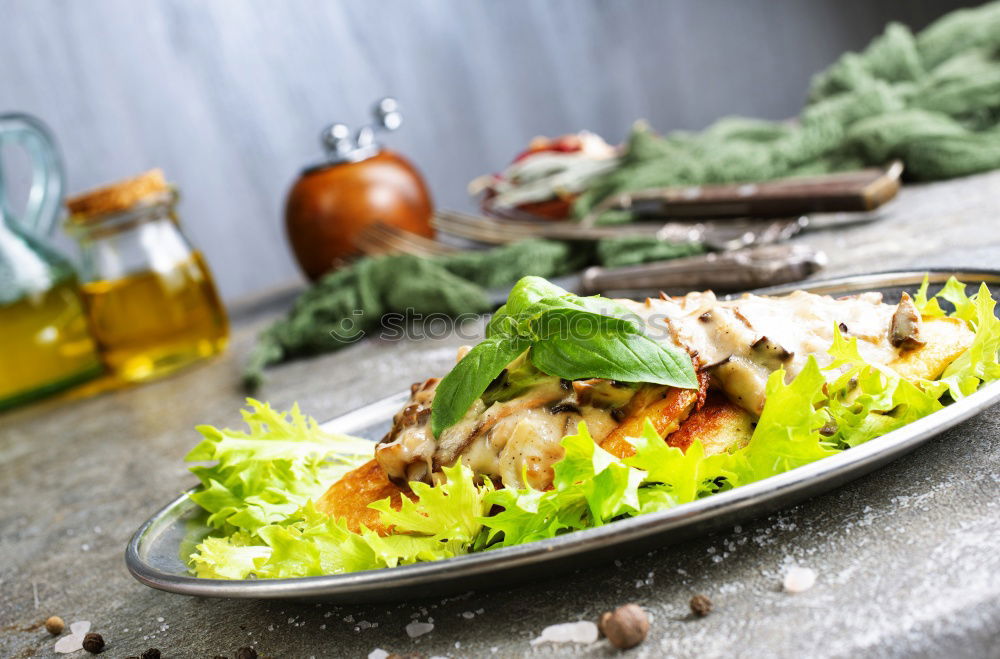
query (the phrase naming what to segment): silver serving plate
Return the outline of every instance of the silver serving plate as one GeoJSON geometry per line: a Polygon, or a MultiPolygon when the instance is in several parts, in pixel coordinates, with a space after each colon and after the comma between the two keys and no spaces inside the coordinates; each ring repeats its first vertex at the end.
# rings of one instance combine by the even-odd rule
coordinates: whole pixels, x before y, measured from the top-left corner
{"type": "MultiPolygon", "coordinates": [[[[1000,402],[1000,381],[933,414],[886,435],[839,454],[756,483],[746,485],[671,509],[523,545],[421,564],[348,574],[291,579],[238,581],[202,579],[191,576],[182,557],[208,532],[197,507],[185,494],[172,501],[138,529],[125,550],[126,565],[136,579],[153,588],[194,596],[261,599],[321,599],[337,602],[387,601],[444,595],[476,589],[496,588],[529,579],[549,577],[596,563],[670,544],[782,508],[822,493],[861,476],[918,447],[933,436],[1000,402]]],[[[926,271],[899,271],[832,279],[771,288],[762,292],[778,294],[800,289],[822,294],[843,295],[875,290],[894,297],[904,288],[912,292],[921,282],[926,271]]],[[[393,415],[408,398],[409,393],[399,393],[323,424],[331,430],[376,439],[386,431],[393,415]]],[[[970,285],[985,281],[995,296],[1000,289],[1000,271],[935,271],[929,272],[932,283],[943,283],[951,274],[970,285]]]]}

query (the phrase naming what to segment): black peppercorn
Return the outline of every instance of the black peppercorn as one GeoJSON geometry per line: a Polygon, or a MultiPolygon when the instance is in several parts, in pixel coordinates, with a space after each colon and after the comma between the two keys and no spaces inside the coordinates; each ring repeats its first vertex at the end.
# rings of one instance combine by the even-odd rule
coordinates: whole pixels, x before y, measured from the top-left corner
{"type": "Polygon", "coordinates": [[[141,654],[140,659],[161,659],[161,651],[156,648],[149,648],[141,654]]]}
{"type": "Polygon", "coordinates": [[[236,655],[236,659],[258,659],[258,654],[253,648],[249,647],[242,647],[237,650],[236,655]]]}
{"type": "Polygon", "coordinates": [[[83,649],[90,653],[95,654],[102,652],[105,646],[105,642],[102,636],[98,633],[90,632],[85,635],[82,643],[83,649]]]}
{"type": "Polygon", "coordinates": [[[691,598],[689,605],[691,610],[694,615],[701,617],[707,616],[712,608],[712,602],[706,595],[698,594],[691,598]]]}

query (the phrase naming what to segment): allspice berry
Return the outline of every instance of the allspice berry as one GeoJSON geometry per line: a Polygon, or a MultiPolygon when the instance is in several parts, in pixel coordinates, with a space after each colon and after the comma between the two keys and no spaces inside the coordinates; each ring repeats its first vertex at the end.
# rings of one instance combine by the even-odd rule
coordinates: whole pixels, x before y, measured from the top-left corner
{"type": "Polygon", "coordinates": [[[600,618],[598,624],[599,629],[614,647],[621,649],[631,648],[643,642],[649,632],[649,621],[646,612],[639,606],[635,604],[626,604],[611,612],[604,613],[600,618]]]}
{"type": "Polygon", "coordinates": [[[47,632],[54,636],[60,635],[65,630],[65,624],[62,618],[58,616],[52,616],[45,620],[44,626],[47,632]]]}
{"type": "Polygon", "coordinates": [[[236,659],[258,659],[258,653],[251,647],[246,646],[238,649],[236,653],[236,659]]]}
{"type": "Polygon", "coordinates": [[[708,615],[712,609],[713,604],[709,598],[702,594],[697,594],[692,597],[689,603],[690,608],[693,614],[699,617],[703,617],[708,615]]]}
{"type": "Polygon", "coordinates": [[[85,635],[82,643],[83,649],[90,653],[95,654],[101,653],[105,646],[105,642],[102,636],[98,633],[90,632],[85,635]]]}

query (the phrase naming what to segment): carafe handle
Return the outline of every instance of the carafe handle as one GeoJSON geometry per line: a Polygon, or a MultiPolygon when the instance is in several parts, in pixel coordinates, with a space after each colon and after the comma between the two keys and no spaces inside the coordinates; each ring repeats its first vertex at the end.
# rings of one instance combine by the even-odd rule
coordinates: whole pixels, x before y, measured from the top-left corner
{"type": "Polygon", "coordinates": [[[46,126],[37,118],[24,114],[15,113],[0,115],[0,151],[8,145],[19,145],[29,154],[32,164],[32,179],[31,186],[23,213],[19,214],[12,210],[7,197],[2,168],[2,158],[0,158],[0,214],[15,221],[26,231],[39,238],[47,236],[53,228],[63,195],[64,181],[62,162],[53,138],[46,126]]]}

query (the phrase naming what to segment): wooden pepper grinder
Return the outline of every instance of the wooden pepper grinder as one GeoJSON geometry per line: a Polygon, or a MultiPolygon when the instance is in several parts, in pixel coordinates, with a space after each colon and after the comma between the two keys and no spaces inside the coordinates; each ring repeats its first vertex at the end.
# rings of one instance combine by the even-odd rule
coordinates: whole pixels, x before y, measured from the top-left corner
{"type": "Polygon", "coordinates": [[[396,130],[402,121],[397,102],[391,98],[383,98],[373,108],[375,123],[360,128],[352,140],[350,129],[345,124],[335,123],[324,130],[320,138],[327,155],[326,161],[305,169],[290,190],[286,204],[286,227],[288,238],[300,266],[307,277],[314,280],[358,255],[353,239],[367,225],[378,222],[390,224],[426,237],[434,237],[430,222],[433,210],[431,198],[421,175],[409,162],[400,155],[384,148],[374,140],[376,130],[396,130]]]}

